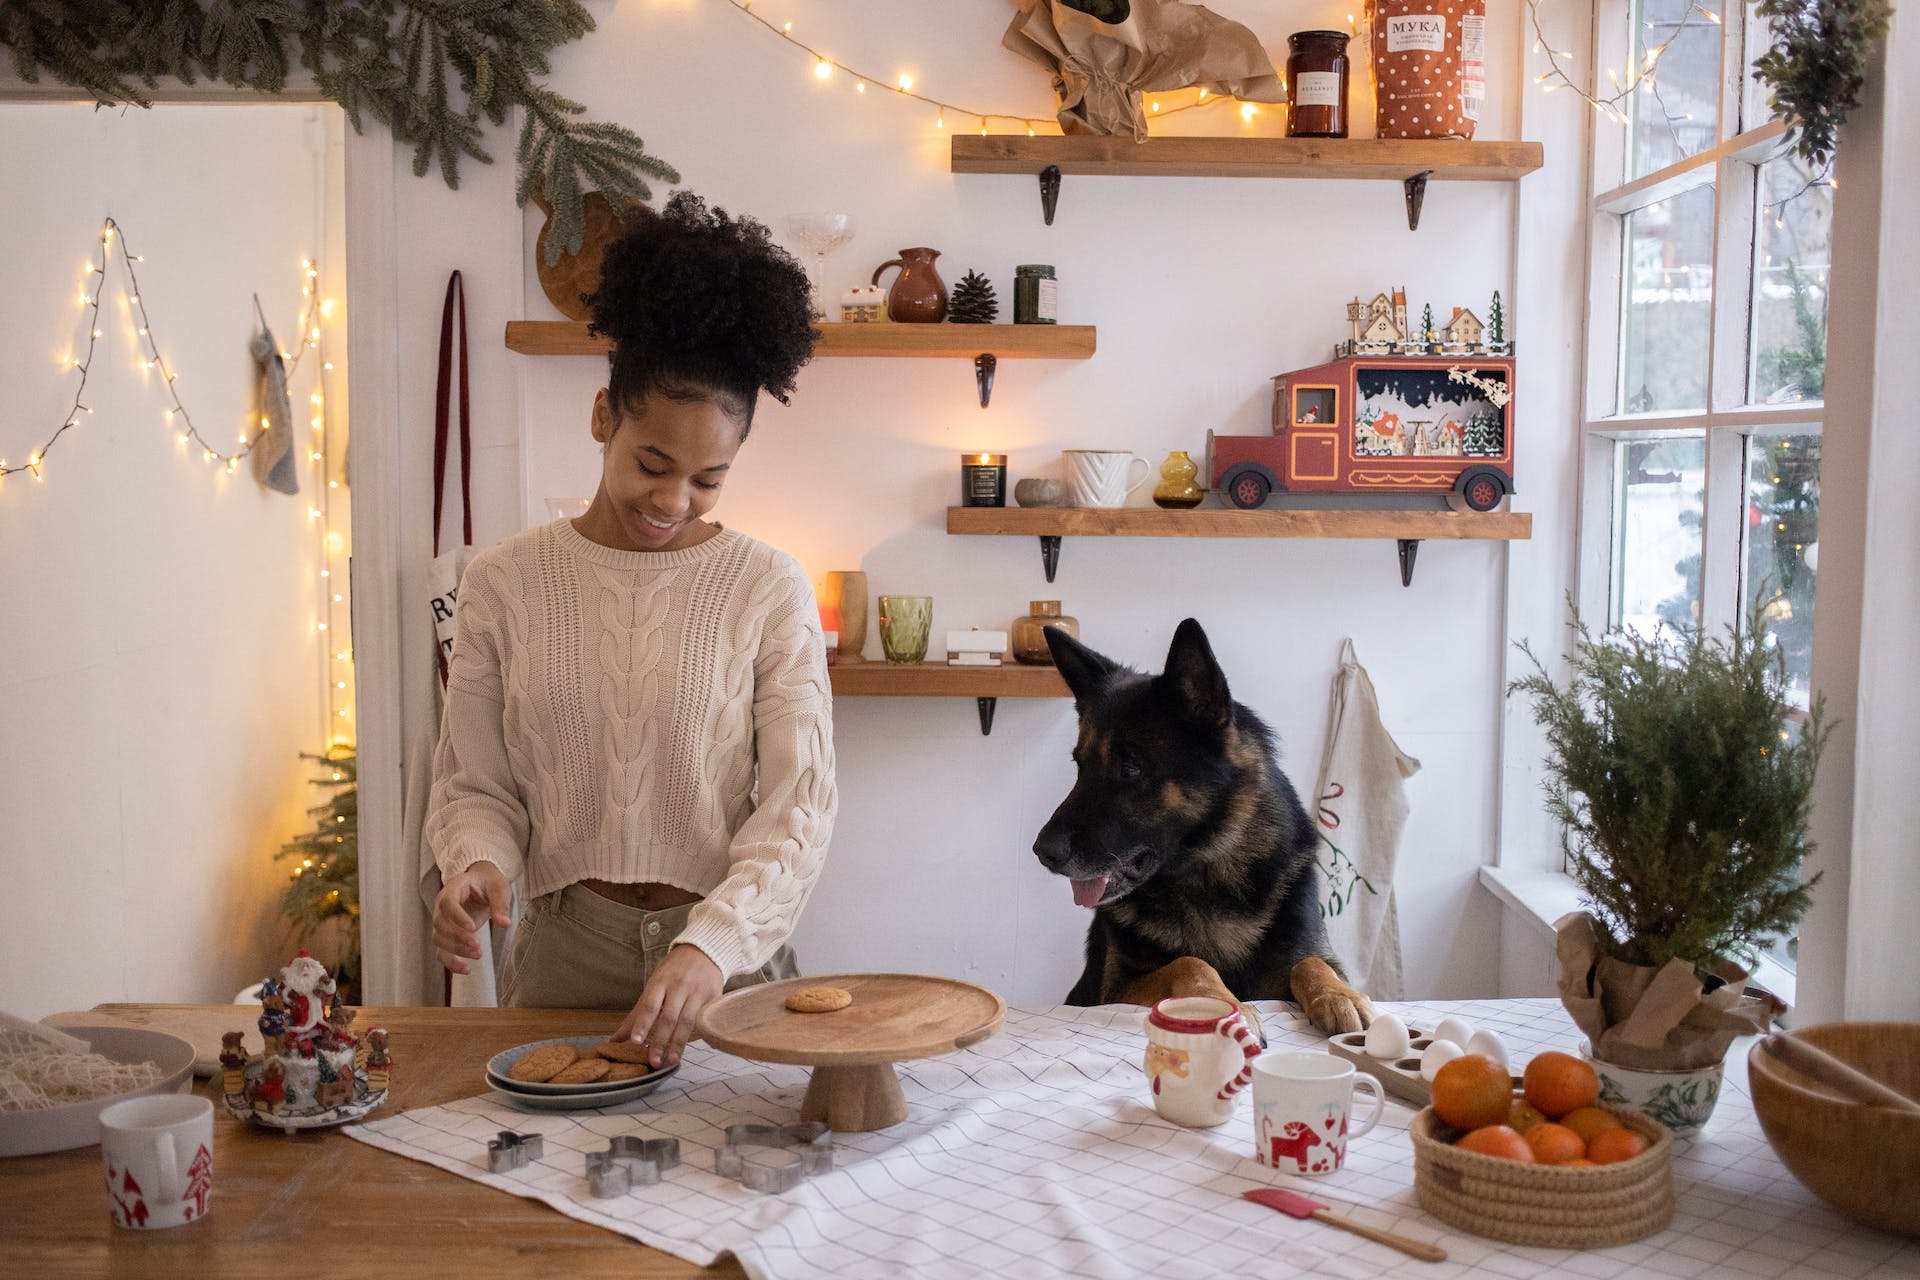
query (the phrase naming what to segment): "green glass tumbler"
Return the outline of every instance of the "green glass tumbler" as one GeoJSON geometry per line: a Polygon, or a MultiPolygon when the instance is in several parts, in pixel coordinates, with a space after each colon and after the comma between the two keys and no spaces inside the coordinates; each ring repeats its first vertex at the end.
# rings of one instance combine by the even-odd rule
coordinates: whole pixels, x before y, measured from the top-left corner
{"type": "Polygon", "coordinates": [[[897,665],[918,665],[924,661],[928,650],[933,599],[924,595],[884,595],[879,596],[879,630],[886,662],[897,665]]]}

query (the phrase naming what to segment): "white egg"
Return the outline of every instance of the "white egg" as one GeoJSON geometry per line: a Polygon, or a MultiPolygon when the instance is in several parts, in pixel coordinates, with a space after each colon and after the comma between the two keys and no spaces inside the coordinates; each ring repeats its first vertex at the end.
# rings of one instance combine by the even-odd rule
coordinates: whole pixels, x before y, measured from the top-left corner
{"type": "Polygon", "coordinates": [[[1436,1039],[1422,1051],[1420,1069],[1422,1077],[1429,1082],[1433,1080],[1439,1068],[1447,1062],[1462,1055],[1463,1049],[1457,1044],[1449,1040],[1436,1039]]]}
{"type": "Polygon", "coordinates": [[[1392,1014],[1382,1014],[1375,1017],[1366,1034],[1365,1050],[1368,1055],[1376,1059],[1391,1060],[1406,1056],[1411,1050],[1411,1039],[1408,1029],[1401,1018],[1392,1014]]]}
{"type": "Polygon", "coordinates": [[[1456,1016],[1449,1016],[1440,1020],[1434,1029],[1431,1037],[1436,1041],[1451,1041],[1456,1047],[1464,1049],[1471,1037],[1472,1029],[1464,1020],[1456,1016]]]}
{"type": "Polygon", "coordinates": [[[1506,1050],[1503,1042],[1496,1032],[1486,1029],[1475,1030],[1466,1046],[1466,1053],[1482,1055],[1499,1063],[1504,1066],[1508,1062],[1506,1050]]]}

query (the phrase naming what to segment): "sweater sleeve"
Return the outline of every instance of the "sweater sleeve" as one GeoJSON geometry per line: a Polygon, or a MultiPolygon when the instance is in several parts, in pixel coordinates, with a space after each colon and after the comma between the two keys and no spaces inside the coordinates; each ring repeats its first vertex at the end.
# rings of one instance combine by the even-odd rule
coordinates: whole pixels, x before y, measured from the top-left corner
{"type": "Polygon", "coordinates": [[[433,761],[434,779],[425,834],[443,877],[449,877],[480,861],[493,862],[510,881],[520,878],[531,825],[509,762],[504,733],[504,680],[498,629],[504,614],[484,568],[476,562],[462,577],[442,723],[433,761]]]}
{"type": "Polygon", "coordinates": [[[824,645],[810,584],[798,564],[784,557],[782,590],[775,596],[753,665],[754,691],[753,715],[758,797],[756,805],[730,843],[728,876],[690,913],[688,925],[676,941],[700,948],[727,977],[757,969],[788,939],[820,873],[837,811],[830,696],[824,645]]]}

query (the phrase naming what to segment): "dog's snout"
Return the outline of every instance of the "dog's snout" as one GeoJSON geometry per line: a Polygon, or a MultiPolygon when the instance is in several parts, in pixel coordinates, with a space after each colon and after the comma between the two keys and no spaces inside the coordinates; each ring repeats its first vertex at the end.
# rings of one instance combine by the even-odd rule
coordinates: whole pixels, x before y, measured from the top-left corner
{"type": "Polygon", "coordinates": [[[1056,873],[1062,873],[1072,857],[1071,837],[1064,831],[1057,831],[1050,824],[1040,832],[1033,845],[1033,852],[1045,868],[1056,873]]]}

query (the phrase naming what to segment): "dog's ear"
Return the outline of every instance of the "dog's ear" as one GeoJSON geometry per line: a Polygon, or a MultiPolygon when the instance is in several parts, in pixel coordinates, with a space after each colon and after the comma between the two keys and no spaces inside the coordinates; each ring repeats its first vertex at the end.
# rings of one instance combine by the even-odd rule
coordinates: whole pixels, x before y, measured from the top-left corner
{"type": "Polygon", "coordinates": [[[1100,688],[1119,665],[1081,643],[1058,628],[1049,626],[1043,629],[1043,634],[1058,669],[1078,703],[1085,701],[1100,688]]]}
{"type": "Polygon", "coordinates": [[[1164,678],[1195,718],[1208,727],[1223,728],[1230,718],[1232,705],[1225,676],[1214,656],[1203,629],[1195,619],[1189,618],[1182,621],[1177,628],[1169,651],[1164,678]]]}

